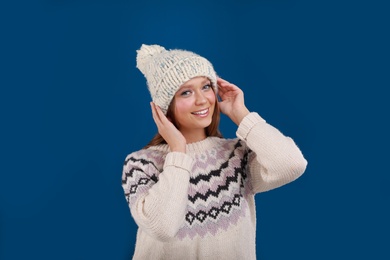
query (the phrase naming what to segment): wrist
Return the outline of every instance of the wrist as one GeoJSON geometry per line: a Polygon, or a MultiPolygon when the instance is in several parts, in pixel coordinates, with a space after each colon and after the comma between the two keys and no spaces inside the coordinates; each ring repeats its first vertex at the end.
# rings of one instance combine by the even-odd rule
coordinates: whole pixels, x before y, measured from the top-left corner
{"type": "Polygon", "coordinates": [[[179,152],[186,153],[186,149],[185,145],[183,146],[174,146],[170,147],[170,150],[173,152],[179,152]]]}
{"type": "Polygon", "coordinates": [[[250,112],[246,107],[242,107],[244,108],[235,111],[233,120],[234,122],[237,126],[240,125],[241,122],[250,112]]]}

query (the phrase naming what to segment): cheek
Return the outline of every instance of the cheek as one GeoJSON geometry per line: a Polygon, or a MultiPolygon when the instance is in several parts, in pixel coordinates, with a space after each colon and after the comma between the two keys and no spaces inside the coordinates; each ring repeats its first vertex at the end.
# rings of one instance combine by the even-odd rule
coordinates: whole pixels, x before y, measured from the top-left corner
{"type": "Polygon", "coordinates": [[[207,98],[210,103],[213,104],[216,102],[216,97],[214,91],[209,91],[211,92],[207,92],[207,98]]]}
{"type": "Polygon", "coordinates": [[[191,104],[189,99],[180,99],[175,102],[175,113],[176,115],[180,115],[181,113],[185,112],[191,108],[191,104]]]}

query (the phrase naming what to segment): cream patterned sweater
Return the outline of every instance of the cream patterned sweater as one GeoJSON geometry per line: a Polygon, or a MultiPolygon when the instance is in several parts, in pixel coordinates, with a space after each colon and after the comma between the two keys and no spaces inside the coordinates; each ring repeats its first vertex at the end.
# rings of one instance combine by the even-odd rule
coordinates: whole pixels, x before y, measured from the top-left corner
{"type": "Polygon", "coordinates": [[[187,144],[186,153],[170,152],[168,145],[158,145],[129,154],[126,158],[123,169],[122,186],[133,217],[138,226],[136,245],[133,259],[150,260],[164,259],[173,260],[190,260],[195,259],[256,260],[255,240],[256,228],[255,194],[279,187],[296,179],[305,171],[307,163],[300,150],[291,138],[285,136],[278,130],[267,123],[256,113],[252,112],[243,119],[236,133],[238,138],[228,139],[209,137],[199,142],[187,144]]]}

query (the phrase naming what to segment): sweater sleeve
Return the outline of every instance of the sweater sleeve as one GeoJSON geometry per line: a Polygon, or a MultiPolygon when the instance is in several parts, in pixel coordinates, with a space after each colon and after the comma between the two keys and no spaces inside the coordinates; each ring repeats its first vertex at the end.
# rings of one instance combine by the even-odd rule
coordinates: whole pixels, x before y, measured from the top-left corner
{"type": "Polygon", "coordinates": [[[267,191],[279,187],[296,179],[302,175],[306,169],[307,163],[299,148],[291,138],[284,135],[277,129],[269,124],[254,111],[245,117],[240,124],[236,133],[238,138],[244,141],[251,150],[251,154],[248,159],[250,179],[253,193],[257,193],[267,191]]]}
{"type": "Polygon", "coordinates": [[[160,173],[153,161],[134,153],[127,156],[123,169],[122,180],[122,186],[133,217],[138,226],[151,236],[162,241],[166,241],[175,236],[184,220],[188,197],[189,177],[189,172],[193,164],[193,159],[184,153],[175,152],[171,152],[166,155],[162,173],[160,173]]]}

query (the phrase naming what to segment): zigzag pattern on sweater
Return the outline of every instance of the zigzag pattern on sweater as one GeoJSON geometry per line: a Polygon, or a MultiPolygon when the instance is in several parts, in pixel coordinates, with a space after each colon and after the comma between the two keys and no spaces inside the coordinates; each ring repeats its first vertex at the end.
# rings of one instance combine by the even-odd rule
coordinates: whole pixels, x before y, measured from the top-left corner
{"type": "MultiPolygon", "coordinates": [[[[221,191],[228,191],[229,187],[231,183],[238,183],[239,176],[243,176],[240,182],[240,187],[244,187],[244,181],[246,178],[246,174],[244,169],[247,158],[246,153],[242,161],[241,159],[241,164],[239,168],[234,168],[234,175],[226,178],[224,185],[219,185],[215,191],[209,189],[206,193],[202,193],[198,192],[193,196],[188,195],[188,199],[193,203],[195,203],[197,199],[201,199],[205,201],[211,196],[218,198],[221,191]]],[[[235,152],[237,148],[243,146],[238,142],[234,147],[234,149],[229,156],[228,160],[221,164],[220,169],[210,171],[207,175],[199,175],[194,178],[190,178],[190,184],[196,186],[201,180],[209,183],[211,178],[216,177],[221,178],[221,172],[229,167],[229,161],[235,156],[235,152]]]]}
{"type": "MultiPolygon", "coordinates": [[[[246,216],[248,205],[246,199],[248,187],[246,187],[247,177],[246,170],[249,152],[240,140],[228,140],[219,145],[195,155],[193,167],[190,174],[190,181],[187,210],[183,225],[176,236],[180,239],[187,237],[191,239],[197,236],[203,237],[208,234],[214,235],[220,230],[226,230],[232,225],[236,225],[239,219],[246,216]]],[[[165,154],[155,150],[144,150],[126,158],[125,165],[131,161],[132,167],[124,175],[123,183],[128,183],[129,190],[125,193],[130,206],[136,199],[130,200],[131,197],[135,198],[148,191],[149,188],[158,182],[158,175],[161,173],[165,158],[165,154]]]]}
{"type": "Polygon", "coordinates": [[[135,157],[136,156],[132,154],[127,157],[124,163],[125,167],[130,161],[132,163],[132,167],[128,171],[124,172],[122,179],[122,185],[128,183],[129,183],[129,190],[125,190],[125,197],[130,206],[136,201],[129,199],[133,196],[136,196],[142,193],[147,191],[150,186],[158,182],[158,173],[160,172],[158,166],[163,163],[164,159],[161,154],[154,151],[147,150],[143,150],[142,153],[148,159],[135,157]],[[148,167],[152,169],[151,171],[147,171],[148,167]]]}
{"type": "MultiPolygon", "coordinates": [[[[126,165],[128,161],[137,162],[139,162],[143,164],[144,165],[150,164],[157,170],[158,170],[157,168],[152,161],[150,161],[140,158],[142,159],[137,159],[133,157],[131,157],[125,162],[125,166],[126,165]]],[[[126,178],[122,179],[122,184],[126,183],[128,179],[133,177],[134,173],[135,172],[139,171],[143,172],[145,171],[142,171],[138,168],[131,168],[130,171],[126,172],[125,173],[125,177],[126,178]]],[[[154,174],[153,174],[148,177],[151,179],[155,182],[159,181],[158,180],[158,177],[154,174]]],[[[144,174],[146,174],[145,172],[144,174]]]]}
{"type": "MultiPolygon", "coordinates": [[[[235,225],[240,218],[245,216],[248,205],[246,199],[247,193],[244,188],[247,177],[246,171],[248,156],[246,151],[239,140],[232,148],[232,143],[227,143],[230,147],[224,147],[223,151],[229,151],[229,154],[225,156],[215,163],[220,166],[217,169],[211,170],[209,168],[203,169],[204,174],[198,174],[190,179],[190,190],[188,200],[189,200],[184,224],[177,234],[178,239],[183,239],[188,236],[191,239],[197,235],[203,237],[209,233],[214,236],[220,230],[227,230],[230,225],[235,225]]],[[[223,153],[220,149],[218,152],[223,153]]],[[[211,168],[214,166],[209,164],[211,168]]]]}

